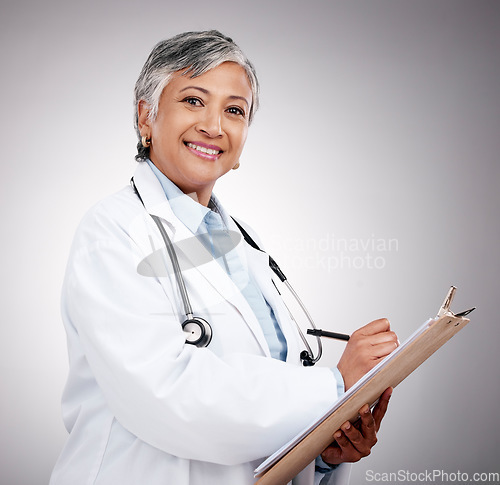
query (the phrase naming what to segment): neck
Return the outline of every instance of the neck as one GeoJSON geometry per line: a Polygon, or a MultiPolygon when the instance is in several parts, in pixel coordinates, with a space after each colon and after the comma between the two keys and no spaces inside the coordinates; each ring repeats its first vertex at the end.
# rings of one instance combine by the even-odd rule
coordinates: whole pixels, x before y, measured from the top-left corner
{"type": "Polygon", "coordinates": [[[184,193],[203,206],[207,207],[210,200],[215,182],[204,185],[193,184],[186,180],[183,180],[182,177],[178,177],[176,173],[170,174],[165,170],[161,168],[154,160],[151,156],[150,161],[154,164],[157,169],[161,172],[184,193]]]}
{"type": "Polygon", "coordinates": [[[208,207],[209,202],[212,194],[212,191],[200,191],[188,192],[184,191],[181,187],[179,187],[183,192],[195,201],[200,204],[206,207],[208,207]]]}

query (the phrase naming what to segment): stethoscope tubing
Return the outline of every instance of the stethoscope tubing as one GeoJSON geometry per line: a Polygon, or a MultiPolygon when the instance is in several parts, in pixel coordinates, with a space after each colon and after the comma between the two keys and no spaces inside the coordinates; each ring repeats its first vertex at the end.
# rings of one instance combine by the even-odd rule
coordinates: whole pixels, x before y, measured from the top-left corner
{"type": "MultiPolygon", "coordinates": [[[[177,282],[187,319],[182,325],[184,327],[188,323],[194,323],[200,327],[202,333],[208,337],[200,341],[196,341],[195,345],[200,346],[206,346],[211,341],[212,331],[210,324],[205,320],[197,317],[193,317],[193,312],[176,253],[172,242],[165,229],[161,220],[158,216],[149,213],[159,230],[173,266],[175,278],[177,282]]],[[[309,343],[289,308],[283,300],[283,302],[296,326],[300,336],[307,349],[301,353],[301,359],[305,366],[310,366],[318,362],[322,355],[322,343],[319,335],[314,335],[317,341],[318,353],[315,358],[309,343]]],[[[285,285],[291,293],[299,305],[314,330],[318,330],[310,314],[298,295],[278,265],[272,257],[268,255],[269,259],[269,266],[278,277],[285,285]]],[[[234,221],[241,232],[245,240],[250,246],[259,251],[263,252],[242,226],[233,218],[234,221]]],[[[132,178],[131,183],[134,190],[144,207],[146,207],[132,178]]],[[[186,343],[193,344],[188,339],[186,343]]]]}
{"type": "Polygon", "coordinates": [[[162,236],[174,270],[176,280],[178,284],[185,311],[186,316],[189,320],[193,318],[193,313],[189,298],[181,272],[180,266],[178,260],[175,250],[171,241],[159,217],[155,215],[151,214],[150,215],[156,224],[162,236]]]}
{"type": "MultiPolygon", "coordinates": [[[[157,226],[164,241],[168,253],[171,260],[175,275],[176,280],[178,284],[186,316],[188,320],[193,319],[193,313],[188,294],[185,285],[176,253],[172,243],[159,217],[155,215],[150,214],[157,226]]],[[[302,356],[304,362],[307,361],[307,365],[313,365],[320,360],[322,353],[322,343],[320,337],[316,336],[318,351],[316,358],[305,336],[286,303],[284,302],[291,318],[294,322],[301,338],[308,352],[302,356]]],[[[312,327],[316,330],[317,328],[310,314],[300,298],[286,277],[277,264],[271,257],[270,260],[274,263],[269,265],[291,293],[299,305],[312,327]]],[[[255,248],[261,251],[260,248],[255,248]]],[[[208,329],[202,329],[205,331],[208,329]]],[[[205,321],[208,326],[209,324],[205,321]]]]}
{"type": "MultiPolygon", "coordinates": [[[[313,365],[321,359],[323,350],[320,336],[316,336],[317,345],[318,349],[318,353],[316,357],[313,357],[314,355],[310,346],[307,340],[300,327],[293,316],[289,310],[290,315],[292,319],[295,323],[298,330],[300,336],[308,352],[311,359],[311,365],[313,365]]],[[[294,289],[288,281],[288,279],[285,279],[284,283],[288,289],[292,294],[298,303],[309,322],[315,331],[317,328],[313,320],[306,307],[294,289]]]]}

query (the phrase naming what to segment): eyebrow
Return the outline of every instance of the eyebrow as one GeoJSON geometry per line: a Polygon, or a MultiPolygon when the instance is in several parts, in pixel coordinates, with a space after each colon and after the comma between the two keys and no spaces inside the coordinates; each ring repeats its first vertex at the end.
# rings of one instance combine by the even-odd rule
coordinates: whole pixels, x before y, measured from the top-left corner
{"type": "MultiPolygon", "coordinates": [[[[204,88],[202,88],[198,86],[186,86],[178,92],[182,92],[189,89],[195,89],[200,91],[205,94],[209,95],[210,93],[209,91],[204,88]]],[[[244,101],[247,105],[249,108],[250,104],[249,102],[244,96],[231,95],[227,97],[230,99],[239,100],[240,100],[244,101]]]]}

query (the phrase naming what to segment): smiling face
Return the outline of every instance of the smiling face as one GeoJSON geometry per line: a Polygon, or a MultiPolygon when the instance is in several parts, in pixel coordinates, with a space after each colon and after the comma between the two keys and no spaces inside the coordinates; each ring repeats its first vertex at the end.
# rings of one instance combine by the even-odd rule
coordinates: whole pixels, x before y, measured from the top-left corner
{"type": "Polygon", "coordinates": [[[195,78],[176,73],[164,89],[160,98],[157,117],[152,121],[148,119],[148,108],[144,102],[139,103],[139,121],[138,126],[141,134],[151,138],[150,159],[160,170],[186,194],[195,194],[200,204],[207,205],[214,185],[217,179],[229,171],[238,161],[246,139],[248,130],[248,120],[252,98],[252,91],[245,69],[234,62],[226,62],[195,78]]]}

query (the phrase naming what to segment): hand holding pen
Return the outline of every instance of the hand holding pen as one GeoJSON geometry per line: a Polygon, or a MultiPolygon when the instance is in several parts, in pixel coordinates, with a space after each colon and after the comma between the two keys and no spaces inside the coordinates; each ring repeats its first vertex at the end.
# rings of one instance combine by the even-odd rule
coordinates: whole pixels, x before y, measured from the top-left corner
{"type": "Polygon", "coordinates": [[[369,371],[382,359],[392,352],[399,344],[397,336],[390,328],[390,323],[385,317],[371,322],[353,333],[348,341],[347,345],[337,366],[344,380],[345,390],[348,389],[364,375],[369,371]]]}

